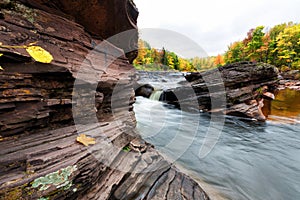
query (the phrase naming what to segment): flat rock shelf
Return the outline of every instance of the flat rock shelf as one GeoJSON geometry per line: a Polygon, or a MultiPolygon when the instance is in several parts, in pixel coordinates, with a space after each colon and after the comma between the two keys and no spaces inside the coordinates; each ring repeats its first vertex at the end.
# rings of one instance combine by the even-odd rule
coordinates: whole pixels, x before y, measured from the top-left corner
{"type": "Polygon", "coordinates": [[[1,199],[37,199],[43,197],[49,197],[52,199],[158,199],[198,199],[200,200],[209,199],[206,194],[195,181],[178,171],[173,165],[169,163],[149,144],[146,153],[141,153],[133,151],[124,151],[123,147],[127,145],[133,138],[124,133],[124,127],[120,127],[116,121],[87,125],[84,129],[86,134],[96,139],[96,144],[87,148],[76,142],[77,133],[75,125],[51,131],[44,131],[30,135],[25,135],[16,139],[5,140],[1,142],[1,155],[0,193],[1,199]],[[69,176],[64,178],[62,174],[63,170],[71,170],[69,176]],[[54,178],[50,178],[49,174],[54,176],[55,172],[59,175],[55,178],[64,180],[58,182],[54,178]]]}

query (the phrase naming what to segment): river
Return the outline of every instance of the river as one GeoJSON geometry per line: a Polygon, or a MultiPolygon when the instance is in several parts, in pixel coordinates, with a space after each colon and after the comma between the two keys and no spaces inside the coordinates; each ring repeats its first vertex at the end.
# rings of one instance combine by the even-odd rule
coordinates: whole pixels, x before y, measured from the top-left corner
{"type": "Polygon", "coordinates": [[[292,91],[280,91],[277,96],[277,100],[273,103],[270,118],[267,122],[260,122],[240,120],[234,117],[226,117],[225,123],[223,127],[215,127],[223,131],[217,143],[209,154],[203,158],[198,157],[199,151],[206,135],[210,122],[210,115],[201,113],[194,114],[181,111],[163,103],[140,97],[138,97],[134,108],[138,122],[137,128],[145,140],[151,143],[166,157],[173,161],[178,165],[188,170],[189,174],[197,179],[201,179],[219,191],[220,195],[228,199],[239,200],[293,200],[300,199],[300,99],[300,92],[292,91]]]}

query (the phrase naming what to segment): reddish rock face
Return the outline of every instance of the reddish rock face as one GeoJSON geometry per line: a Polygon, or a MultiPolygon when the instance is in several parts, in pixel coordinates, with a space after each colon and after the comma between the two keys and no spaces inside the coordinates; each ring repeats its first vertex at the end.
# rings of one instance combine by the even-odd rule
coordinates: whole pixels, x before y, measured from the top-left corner
{"type": "MultiPolygon", "coordinates": [[[[3,69],[0,73],[0,199],[99,199],[163,199],[172,199],[181,198],[206,200],[210,199],[197,183],[163,159],[155,149],[141,140],[135,129],[136,122],[133,110],[134,96],[134,69],[120,49],[107,42],[103,51],[93,49],[94,45],[103,42],[94,36],[108,37],[121,31],[129,29],[133,26],[128,18],[126,8],[132,2],[117,0],[94,1],[22,0],[27,5],[12,0],[0,1],[0,40],[3,45],[0,48],[0,65],[3,69]],[[53,60],[49,63],[40,63],[31,58],[23,47],[33,43],[51,53],[53,60]],[[89,148],[77,142],[78,133],[94,138],[96,143],[89,148]],[[126,146],[132,151],[124,152],[126,146]],[[99,21],[99,26],[94,25],[99,21]]],[[[124,44],[134,44],[134,40],[125,39],[124,44]]]]}
{"type": "Polygon", "coordinates": [[[75,1],[71,0],[54,0],[50,1],[46,0],[20,0],[24,3],[52,14],[55,14],[72,20],[82,25],[88,33],[99,39],[106,39],[125,31],[130,30],[136,30],[131,32],[132,35],[128,41],[114,42],[114,45],[124,50],[131,63],[137,55],[137,39],[138,41],[137,23],[138,11],[133,1],[129,0],[79,0],[75,1]]]}
{"type": "Polygon", "coordinates": [[[50,1],[46,0],[20,0],[23,2],[35,7],[46,11],[50,13],[59,15],[65,17],[72,18],[78,23],[84,26],[86,30],[94,35],[99,36],[105,39],[110,37],[123,31],[133,29],[137,29],[136,22],[137,24],[138,11],[133,2],[129,0],[79,0],[75,1],[71,0],[54,0],[50,1]]]}

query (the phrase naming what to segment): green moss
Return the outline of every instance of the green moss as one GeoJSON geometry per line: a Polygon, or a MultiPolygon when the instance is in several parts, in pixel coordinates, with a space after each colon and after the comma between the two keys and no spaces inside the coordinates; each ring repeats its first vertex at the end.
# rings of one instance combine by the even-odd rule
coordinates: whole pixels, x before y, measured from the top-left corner
{"type": "Polygon", "coordinates": [[[33,23],[36,16],[36,14],[33,9],[27,7],[21,4],[17,3],[15,3],[15,10],[20,13],[22,13],[23,17],[27,19],[29,22],[33,23]]]}
{"type": "Polygon", "coordinates": [[[5,9],[6,14],[7,13],[12,13],[10,12],[14,11],[21,14],[24,18],[26,18],[29,22],[34,23],[35,19],[36,15],[37,16],[34,10],[34,9],[28,7],[15,1],[7,0],[2,0],[4,1],[0,2],[0,8],[5,9]]]}
{"type": "Polygon", "coordinates": [[[22,194],[22,189],[18,187],[16,188],[15,188],[9,191],[6,191],[4,194],[4,199],[7,200],[17,200],[21,198],[22,194]]]}
{"type": "Polygon", "coordinates": [[[37,200],[49,200],[49,197],[42,197],[37,200]]]}
{"type": "Polygon", "coordinates": [[[25,191],[27,190],[27,188],[28,184],[26,182],[26,184],[19,186],[11,188],[8,188],[4,190],[0,190],[0,199],[3,200],[1,199],[10,200],[17,200],[24,199],[22,198],[25,193],[28,198],[31,195],[27,195],[25,191]]]}
{"type": "Polygon", "coordinates": [[[256,91],[259,95],[263,93],[262,87],[260,87],[256,89],[256,91]]]}
{"type": "Polygon", "coordinates": [[[131,149],[129,145],[128,145],[122,148],[124,149],[121,149],[125,152],[129,152],[131,149]]]}
{"type": "Polygon", "coordinates": [[[76,165],[74,166],[70,166],[49,174],[43,177],[40,177],[38,178],[33,181],[32,186],[34,188],[39,188],[39,191],[47,190],[49,187],[54,186],[58,189],[58,188],[62,188],[65,190],[69,189],[72,185],[72,181],[69,180],[69,178],[73,172],[77,170],[77,166],[76,165]]]}

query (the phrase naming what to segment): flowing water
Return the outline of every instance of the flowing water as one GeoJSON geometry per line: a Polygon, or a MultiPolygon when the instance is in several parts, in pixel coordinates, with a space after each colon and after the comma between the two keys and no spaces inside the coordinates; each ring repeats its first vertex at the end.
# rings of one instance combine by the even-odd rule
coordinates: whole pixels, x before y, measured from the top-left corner
{"type": "Polygon", "coordinates": [[[155,92],[154,90],[149,98],[150,100],[154,100],[159,101],[160,97],[163,92],[162,90],[155,90],[155,92]]]}
{"type": "Polygon", "coordinates": [[[217,143],[209,154],[203,158],[198,157],[199,151],[203,142],[210,124],[210,116],[206,114],[192,114],[181,111],[163,103],[139,97],[135,105],[135,110],[138,123],[137,127],[144,139],[153,144],[163,155],[189,171],[196,178],[201,179],[217,189],[221,194],[229,199],[240,200],[295,200],[300,199],[300,107],[300,92],[292,91],[285,90],[280,92],[277,96],[277,100],[273,103],[270,117],[273,119],[264,123],[252,121],[246,121],[231,117],[226,117],[224,127],[215,127],[223,131],[217,143]]]}

